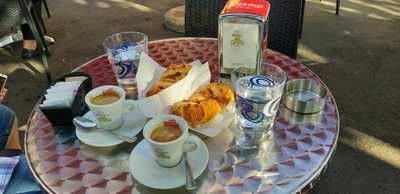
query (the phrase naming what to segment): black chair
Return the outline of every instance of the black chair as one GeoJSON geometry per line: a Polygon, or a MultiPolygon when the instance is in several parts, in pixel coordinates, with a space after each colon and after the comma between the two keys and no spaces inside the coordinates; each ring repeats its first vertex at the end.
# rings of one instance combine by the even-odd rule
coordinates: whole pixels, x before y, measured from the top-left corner
{"type": "Polygon", "coordinates": [[[336,15],[339,15],[340,7],[341,0],[337,0],[336,3],[336,15]]]}
{"type": "Polygon", "coordinates": [[[185,0],[185,36],[200,37],[211,37],[218,38],[218,20],[219,14],[222,10],[227,2],[227,0],[185,0]]]}
{"type": "Polygon", "coordinates": [[[45,6],[46,12],[48,17],[52,17],[51,16],[47,3],[47,1],[45,0],[43,0],[44,8],[45,6]]]}
{"type": "MultiPolygon", "coordinates": [[[[301,27],[301,14],[302,4],[301,0],[270,0],[271,6],[269,18],[268,35],[268,47],[285,54],[293,58],[296,58],[298,40],[301,27]]],[[[185,0],[185,36],[206,37],[212,37],[216,38],[218,35],[218,18],[219,14],[228,0],[185,0]]]]}
{"type": "Polygon", "coordinates": [[[295,59],[297,54],[297,49],[299,37],[302,25],[301,21],[302,11],[302,1],[298,0],[270,0],[271,6],[269,15],[268,30],[268,47],[274,50],[278,51],[287,55],[295,59]]]}
{"type": "MultiPolygon", "coordinates": [[[[13,29],[17,29],[20,24],[26,23],[29,25],[37,42],[39,48],[43,50],[42,60],[45,71],[46,76],[49,83],[51,82],[51,77],[48,66],[47,59],[48,49],[44,37],[44,33],[40,25],[40,21],[39,17],[41,17],[41,13],[37,13],[36,9],[30,9],[34,6],[29,2],[24,1],[26,0],[0,0],[0,27],[1,31],[13,29]]],[[[0,48],[11,43],[22,40],[21,32],[15,32],[0,38],[0,48]]]]}
{"type": "Polygon", "coordinates": [[[49,18],[49,13],[48,11],[47,4],[46,0],[40,0],[40,3],[37,3],[33,5],[33,9],[37,11],[37,18],[39,23],[40,21],[40,26],[44,34],[47,34],[47,29],[44,22],[41,11],[42,9],[42,5],[43,3],[49,18]]]}
{"type": "MultiPolygon", "coordinates": [[[[340,7],[341,0],[340,2],[340,0],[336,0],[336,15],[339,15],[340,7]]],[[[323,0],[319,0],[321,1],[323,0]]]]}
{"type": "MultiPolygon", "coordinates": [[[[47,15],[50,18],[51,17],[50,12],[48,7],[47,2],[46,0],[41,0],[41,2],[35,5],[34,5],[36,10],[41,10],[42,3],[46,11],[47,15]]],[[[45,35],[46,33],[47,35],[47,29],[44,22],[42,17],[42,13],[40,13],[42,12],[38,13],[38,17],[39,21],[41,24],[42,29],[45,35]]],[[[50,37],[48,38],[53,40],[50,41],[50,43],[54,43],[56,41],[50,37]]],[[[47,43],[48,42],[46,38],[47,43]]],[[[47,38],[46,35],[45,37],[47,38]]]]}

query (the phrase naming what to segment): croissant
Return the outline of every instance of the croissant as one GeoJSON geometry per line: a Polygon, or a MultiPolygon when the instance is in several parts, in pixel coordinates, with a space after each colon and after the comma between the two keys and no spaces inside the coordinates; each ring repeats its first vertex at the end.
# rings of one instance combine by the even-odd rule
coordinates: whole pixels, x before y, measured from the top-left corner
{"type": "Polygon", "coordinates": [[[219,83],[211,83],[201,88],[194,93],[188,100],[184,100],[173,104],[170,110],[170,113],[183,117],[189,124],[194,125],[207,122],[210,120],[226,106],[230,102],[234,99],[234,95],[230,87],[227,85],[219,83]]]}
{"type": "Polygon", "coordinates": [[[173,114],[181,116],[188,122],[192,125],[195,124],[204,123],[208,121],[215,115],[219,112],[221,111],[221,107],[219,103],[215,100],[211,99],[205,99],[207,100],[197,101],[190,101],[186,100],[178,102],[173,105],[170,110],[170,113],[173,114]]]}
{"type": "Polygon", "coordinates": [[[192,95],[189,99],[190,100],[199,100],[210,99],[214,99],[220,103],[222,107],[224,107],[231,102],[234,98],[234,94],[230,87],[228,85],[220,83],[211,83],[201,88],[192,95]]]}
{"type": "Polygon", "coordinates": [[[160,77],[160,79],[154,83],[154,85],[150,88],[146,94],[147,97],[150,96],[154,95],[158,93],[162,90],[167,88],[177,82],[184,78],[187,75],[191,68],[191,65],[179,64],[170,64],[160,77]]]}

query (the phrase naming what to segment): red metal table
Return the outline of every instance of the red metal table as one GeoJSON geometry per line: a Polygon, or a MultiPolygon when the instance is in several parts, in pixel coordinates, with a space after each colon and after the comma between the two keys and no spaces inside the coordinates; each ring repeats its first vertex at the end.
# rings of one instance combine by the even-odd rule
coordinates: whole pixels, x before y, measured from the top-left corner
{"type": "MultiPolygon", "coordinates": [[[[336,103],[328,88],[325,108],[319,114],[305,115],[297,114],[288,110],[281,105],[273,130],[273,134],[266,147],[253,154],[243,154],[231,149],[232,135],[230,130],[225,130],[215,138],[204,139],[210,152],[210,159],[208,168],[198,180],[200,187],[197,193],[294,193],[301,192],[316,180],[331,158],[336,146],[339,132],[339,116],[336,103]]],[[[134,180],[128,170],[128,157],[130,152],[135,145],[124,144],[111,148],[95,148],[81,143],[73,134],[73,129],[54,129],[36,105],[30,117],[25,137],[26,152],[30,167],[38,182],[50,193],[187,193],[181,188],[165,191],[147,188],[134,180]]],[[[217,54],[217,40],[205,38],[177,38],[149,42],[149,52],[151,57],[164,66],[172,63],[187,62],[198,59],[204,62],[208,61],[212,72],[212,80],[216,82],[219,78],[217,54]]],[[[283,68],[288,74],[288,79],[301,78],[312,79],[327,87],[311,70],[293,59],[271,50],[264,50],[264,59],[283,68]]],[[[83,71],[92,74],[94,87],[107,84],[117,84],[107,57],[103,55],[79,67],[74,71],[83,71]]]]}

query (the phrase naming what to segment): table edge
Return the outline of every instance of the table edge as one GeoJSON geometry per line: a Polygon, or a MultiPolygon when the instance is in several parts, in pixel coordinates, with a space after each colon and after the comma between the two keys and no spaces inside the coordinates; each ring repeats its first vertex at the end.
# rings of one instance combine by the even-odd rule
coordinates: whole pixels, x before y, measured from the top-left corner
{"type": "Polygon", "coordinates": [[[29,116],[28,123],[27,121],[27,126],[24,137],[24,153],[27,159],[27,163],[30,170],[35,179],[44,190],[48,193],[55,193],[53,194],[57,193],[54,191],[44,183],[44,182],[39,176],[37,172],[33,168],[29,158],[27,142],[28,135],[28,131],[30,127],[31,123],[31,119],[33,115],[34,114],[39,110],[38,107],[39,99],[34,106],[29,116]]]}
{"type": "MultiPolygon", "coordinates": [[[[337,131],[332,147],[329,154],[325,157],[323,162],[315,172],[313,176],[312,176],[306,181],[301,184],[294,190],[289,193],[295,193],[299,192],[309,184],[319,177],[322,171],[327,165],[327,164],[333,156],[336,149],[340,131],[340,116],[338,107],[335,99],[332,92],[323,80],[307,66],[293,58],[289,58],[301,64],[315,76],[318,78],[318,79],[324,86],[328,91],[335,107],[336,107],[337,121],[336,127],[337,131]]],[[[30,127],[32,115],[38,110],[38,101],[35,105],[30,114],[28,118],[27,126],[27,130],[24,136],[24,147],[25,155],[28,160],[28,166],[36,180],[41,186],[43,188],[49,193],[56,193],[50,189],[38,175],[31,165],[29,158],[29,155],[27,151],[27,143],[28,131],[30,127]]],[[[168,41],[173,40],[208,40],[219,41],[215,38],[197,37],[179,37],[177,38],[170,38],[157,40],[149,41],[149,43],[155,43],[168,41]]],[[[87,65],[106,56],[106,54],[102,54],[102,55],[90,60],[83,64],[73,69],[72,72],[78,71],[78,70],[87,65]]],[[[283,56],[287,56],[277,51],[267,48],[268,49],[273,51],[283,56]]]]}

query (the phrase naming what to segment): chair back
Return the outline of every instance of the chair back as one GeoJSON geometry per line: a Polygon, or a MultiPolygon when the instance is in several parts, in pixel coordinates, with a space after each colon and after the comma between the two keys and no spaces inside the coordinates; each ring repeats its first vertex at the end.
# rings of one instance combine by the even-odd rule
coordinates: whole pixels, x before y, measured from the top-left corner
{"type": "Polygon", "coordinates": [[[185,36],[196,37],[209,37],[218,38],[218,22],[219,14],[222,10],[227,2],[227,0],[185,0],[185,36]]]}
{"type": "Polygon", "coordinates": [[[24,23],[24,18],[19,4],[17,0],[0,0],[0,31],[9,31],[10,28],[15,25],[24,23]]]}
{"type": "Polygon", "coordinates": [[[300,0],[269,0],[271,7],[269,15],[268,31],[268,47],[272,49],[287,55],[295,59],[297,54],[297,49],[299,37],[299,33],[301,28],[301,9],[302,9],[300,0]]]}

